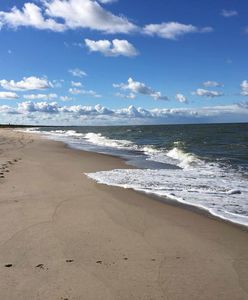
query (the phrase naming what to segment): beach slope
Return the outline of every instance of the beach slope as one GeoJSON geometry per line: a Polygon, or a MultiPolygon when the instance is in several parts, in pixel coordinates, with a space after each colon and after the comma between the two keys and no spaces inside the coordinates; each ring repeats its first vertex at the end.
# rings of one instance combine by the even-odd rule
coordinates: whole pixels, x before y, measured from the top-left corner
{"type": "Polygon", "coordinates": [[[69,149],[62,143],[46,140],[36,136],[7,129],[0,129],[0,291],[0,299],[12,300],[43,299],[49,300],[82,299],[90,300],[105,299],[129,299],[228,300],[248,300],[248,234],[246,230],[238,227],[183,208],[166,204],[134,191],[100,185],[89,179],[84,173],[127,167],[123,161],[114,157],[69,149]]]}

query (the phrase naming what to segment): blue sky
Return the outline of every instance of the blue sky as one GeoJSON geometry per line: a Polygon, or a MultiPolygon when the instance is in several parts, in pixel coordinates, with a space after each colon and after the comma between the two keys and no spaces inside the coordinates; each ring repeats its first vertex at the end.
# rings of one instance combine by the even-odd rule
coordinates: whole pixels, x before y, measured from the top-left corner
{"type": "Polygon", "coordinates": [[[136,0],[40,0],[18,1],[10,0],[0,4],[0,122],[40,124],[125,124],[180,123],[248,121],[248,63],[247,59],[248,41],[248,4],[246,0],[235,1],[161,0],[146,1],[136,0]]]}

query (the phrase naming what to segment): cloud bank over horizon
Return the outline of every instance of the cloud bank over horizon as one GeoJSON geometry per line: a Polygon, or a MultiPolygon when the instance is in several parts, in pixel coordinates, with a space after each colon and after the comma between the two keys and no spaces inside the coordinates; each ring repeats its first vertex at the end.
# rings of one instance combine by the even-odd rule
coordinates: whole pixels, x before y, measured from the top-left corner
{"type": "Polygon", "coordinates": [[[0,114],[6,123],[21,124],[44,125],[124,125],[147,124],[171,124],[190,123],[229,122],[232,118],[244,122],[248,117],[248,102],[231,105],[196,108],[177,108],[165,109],[163,108],[145,109],[141,107],[130,106],[125,108],[111,109],[98,104],[94,106],[74,105],[61,105],[56,102],[39,102],[26,101],[18,103],[16,107],[6,105],[0,105],[0,114]]]}

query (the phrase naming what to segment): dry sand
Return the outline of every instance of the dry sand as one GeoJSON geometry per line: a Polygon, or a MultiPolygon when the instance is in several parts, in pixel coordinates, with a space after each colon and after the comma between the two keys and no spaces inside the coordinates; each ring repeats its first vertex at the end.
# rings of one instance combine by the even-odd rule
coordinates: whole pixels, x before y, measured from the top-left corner
{"type": "Polygon", "coordinates": [[[246,230],[180,207],[173,206],[156,201],[150,197],[133,191],[100,185],[88,179],[83,173],[93,171],[127,167],[120,159],[109,156],[73,150],[58,142],[48,141],[31,135],[0,129],[0,171],[5,178],[0,178],[0,300],[21,300],[44,299],[48,300],[99,299],[137,299],[222,300],[248,299],[248,234],[246,230]]]}

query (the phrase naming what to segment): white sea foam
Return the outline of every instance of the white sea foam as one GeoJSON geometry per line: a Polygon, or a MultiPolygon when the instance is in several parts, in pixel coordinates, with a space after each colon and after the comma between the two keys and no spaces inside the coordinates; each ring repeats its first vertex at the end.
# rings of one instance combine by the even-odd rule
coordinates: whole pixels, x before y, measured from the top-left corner
{"type": "Polygon", "coordinates": [[[130,141],[126,140],[117,140],[108,138],[99,133],[95,133],[89,132],[84,135],[84,139],[93,144],[101,146],[109,147],[121,149],[125,149],[129,148],[133,149],[134,148],[134,144],[130,141]]]}
{"type": "Polygon", "coordinates": [[[248,189],[246,183],[240,178],[234,179],[227,176],[217,169],[213,172],[208,170],[190,169],[179,170],[165,169],[154,170],[146,169],[117,169],[115,170],[98,172],[94,173],[88,173],[87,175],[99,183],[126,188],[130,188],[163,197],[167,197],[175,201],[194,206],[199,207],[208,211],[212,214],[221,218],[229,220],[236,223],[243,224],[248,226],[248,189]]]}

